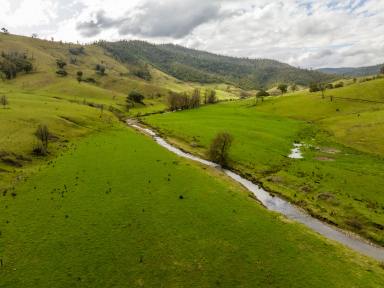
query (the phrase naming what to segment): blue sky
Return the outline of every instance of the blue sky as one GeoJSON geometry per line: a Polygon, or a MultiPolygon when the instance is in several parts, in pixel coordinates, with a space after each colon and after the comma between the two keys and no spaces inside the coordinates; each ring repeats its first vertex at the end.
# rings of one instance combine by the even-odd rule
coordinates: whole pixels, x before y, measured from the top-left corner
{"type": "Polygon", "coordinates": [[[142,39],[157,43],[170,42],[222,54],[242,57],[275,59],[297,66],[311,68],[373,65],[384,62],[384,0],[282,0],[278,1],[264,0],[134,0],[116,0],[112,1],[96,0],[0,0],[0,26],[8,28],[11,33],[27,35],[37,33],[40,38],[47,39],[53,37],[58,40],[88,42],[100,39],[110,40],[129,39],[142,39]]]}

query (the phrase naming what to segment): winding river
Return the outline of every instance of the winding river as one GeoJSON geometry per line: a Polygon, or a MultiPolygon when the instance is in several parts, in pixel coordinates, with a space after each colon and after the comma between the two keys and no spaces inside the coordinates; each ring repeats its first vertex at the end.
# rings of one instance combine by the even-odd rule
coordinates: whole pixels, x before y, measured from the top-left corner
{"type": "Polygon", "coordinates": [[[223,169],[217,164],[200,158],[185,152],[173,146],[160,137],[153,131],[147,128],[138,125],[136,121],[132,120],[127,120],[128,125],[152,137],[159,145],[176,154],[179,156],[198,162],[205,165],[219,169],[232,179],[239,183],[255,195],[256,198],[268,209],[283,214],[288,218],[303,224],[313,230],[317,232],[325,237],[338,242],[360,253],[380,261],[384,261],[384,248],[370,243],[369,242],[354,234],[348,233],[314,218],[299,208],[280,198],[272,195],[257,185],[235,173],[229,170],[223,169]]]}

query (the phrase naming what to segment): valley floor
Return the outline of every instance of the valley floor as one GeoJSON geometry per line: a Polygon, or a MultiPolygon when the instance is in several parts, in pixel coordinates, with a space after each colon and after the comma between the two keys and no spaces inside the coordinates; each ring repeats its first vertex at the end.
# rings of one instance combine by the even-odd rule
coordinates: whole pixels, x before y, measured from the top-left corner
{"type": "Polygon", "coordinates": [[[66,153],[44,167],[35,175],[16,187],[13,192],[2,196],[0,220],[0,253],[2,261],[0,287],[192,287],[233,286],[254,287],[379,287],[384,280],[384,271],[377,264],[338,245],[327,241],[298,224],[290,222],[276,214],[268,212],[247,194],[243,188],[221,177],[214,171],[173,155],[155,144],[152,140],[123,127],[116,126],[112,131],[95,134],[79,142],[66,153]]]}
{"type": "MultiPolygon", "coordinates": [[[[253,99],[203,107],[199,109],[146,117],[141,120],[154,127],[175,144],[187,150],[205,157],[211,140],[219,132],[229,132],[234,138],[234,143],[230,153],[232,160],[231,167],[250,179],[259,182],[268,190],[279,194],[305,209],[312,215],[345,229],[349,229],[381,245],[384,245],[384,196],[382,189],[384,182],[383,134],[384,124],[381,119],[384,115],[384,106],[356,101],[330,100],[330,96],[323,100],[319,94],[301,93],[291,96],[272,98],[256,104],[253,99]],[[302,143],[303,159],[292,159],[288,157],[295,143],[302,143]]],[[[374,100],[384,99],[383,90],[384,80],[378,80],[367,83],[358,84],[328,92],[335,96],[357,98],[365,97],[374,100]]]]}

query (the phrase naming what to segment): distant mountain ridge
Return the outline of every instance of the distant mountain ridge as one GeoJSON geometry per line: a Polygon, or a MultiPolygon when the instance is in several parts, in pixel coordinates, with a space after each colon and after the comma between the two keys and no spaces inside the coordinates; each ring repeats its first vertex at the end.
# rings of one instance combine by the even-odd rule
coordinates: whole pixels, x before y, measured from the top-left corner
{"type": "Polygon", "coordinates": [[[366,76],[375,75],[379,73],[382,66],[383,68],[384,64],[380,64],[378,65],[362,67],[351,67],[331,68],[321,68],[316,70],[324,73],[338,75],[353,76],[357,77],[362,76],[366,76]]]}
{"type": "Polygon", "coordinates": [[[170,44],[155,45],[144,41],[128,41],[110,42],[102,41],[97,43],[120,61],[129,64],[149,64],[178,79],[184,81],[207,83],[222,82],[235,85],[245,89],[252,89],[267,88],[279,83],[283,83],[303,85],[308,85],[313,82],[325,82],[333,79],[336,77],[317,71],[301,69],[274,60],[264,59],[254,59],[240,58],[218,55],[212,53],[191,49],[176,45],[170,44]]]}

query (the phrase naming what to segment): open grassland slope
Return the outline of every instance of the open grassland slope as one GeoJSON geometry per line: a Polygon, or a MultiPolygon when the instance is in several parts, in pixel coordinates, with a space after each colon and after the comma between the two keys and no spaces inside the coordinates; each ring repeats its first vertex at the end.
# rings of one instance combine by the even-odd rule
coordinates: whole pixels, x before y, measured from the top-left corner
{"type": "MultiPolygon", "coordinates": [[[[61,94],[72,96],[115,106],[127,113],[132,115],[158,112],[166,109],[165,99],[170,91],[190,93],[196,88],[202,90],[211,89],[216,90],[219,99],[229,99],[238,98],[242,90],[230,85],[225,85],[212,83],[207,85],[189,82],[183,82],[148,65],[143,66],[139,63],[130,64],[121,62],[98,45],[82,45],[49,41],[14,35],[0,34],[0,51],[6,55],[24,55],[34,67],[28,74],[19,73],[15,79],[10,81],[12,86],[23,90],[61,94]],[[144,105],[137,104],[130,112],[126,111],[126,98],[129,93],[134,90],[139,92],[145,96],[144,105]],[[143,70],[149,72],[148,78],[142,79],[137,72],[143,70]],[[57,67],[57,59],[66,63],[63,69],[57,67]],[[61,77],[56,73],[62,69],[68,76],[61,77]],[[82,74],[80,83],[77,79],[79,70],[82,74]],[[100,66],[104,69],[101,74],[100,66]]],[[[0,63],[5,60],[0,56],[0,63]]]]}
{"type": "MultiPolygon", "coordinates": [[[[231,86],[216,84],[212,84],[204,86],[196,83],[184,83],[153,68],[150,68],[152,78],[148,81],[135,76],[133,72],[137,67],[127,65],[121,63],[106,53],[101,47],[94,45],[80,45],[48,41],[13,35],[0,34],[0,54],[0,63],[6,63],[6,55],[17,55],[23,59],[23,55],[33,64],[33,69],[27,73],[19,72],[14,79],[0,79],[0,97],[6,96],[8,104],[0,107],[0,183],[2,188],[10,185],[10,179],[15,179],[24,170],[40,158],[32,156],[32,150],[38,140],[34,134],[39,124],[47,125],[51,133],[49,156],[53,157],[71,141],[95,131],[107,129],[117,121],[112,113],[121,117],[131,115],[137,115],[162,111],[167,108],[165,98],[170,91],[191,93],[195,88],[208,89],[216,89],[218,97],[223,100],[238,97],[240,90],[231,86]],[[138,91],[145,96],[144,104],[136,104],[128,110],[126,101],[127,95],[132,91],[138,91]],[[56,63],[57,59],[66,62],[64,69],[68,75],[64,77],[57,75],[56,71],[60,70],[56,63]],[[106,68],[103,76],[96,70],[97,64],[106,68]],[[82,71],[82,81],[77,80],[77,71],[82,71]]],[[[6,74],[0,74],[5,78],[6,74]]]]}
{"type": "Polygon", "coordinates": [[[24,183],[1,196],[0,232],[0,257],[2,261],[0,287],[160,287],[239,287],[283,287],[379,287],[384,280],[383,270],[374,263],[320,237],[297,224],[289,222],[277,215],[266,211],[240,187],[227,180],[213,170],[203,169],[196,164],[181,159],[164,150],[150,139],[124,128],[117,128],[107,133],[94,135],[78,143],[67,153],[52,162],[24,183]]]}
{"type": "Polygon", "coordinates": [[[321,93],[302,92],[280,97],[270,98],[258,103],[253,99],[204,107],[198,110],[149,116],[142,120],[155,127],[168,136],[185,149],[205,155],[211,141],[218,132],[227,131],[233,135],[234,141],[230,155],[232,159],[231,166],[251,178],[255,178],[267,188],[280,194],[315,215],[339,226],[356,232],[382,245],[384,244],[384,195],[381,190],[384,184],[383,133],[384,104],[376,103],[384,100],[384,79],[356,84],[341,89],[327,90],[323,100],[321,93]],[[294,141],[303,143],[304,159],[288,159],[294,141]]]}

